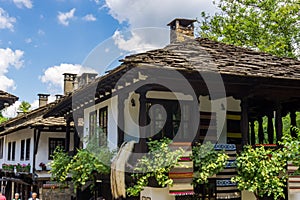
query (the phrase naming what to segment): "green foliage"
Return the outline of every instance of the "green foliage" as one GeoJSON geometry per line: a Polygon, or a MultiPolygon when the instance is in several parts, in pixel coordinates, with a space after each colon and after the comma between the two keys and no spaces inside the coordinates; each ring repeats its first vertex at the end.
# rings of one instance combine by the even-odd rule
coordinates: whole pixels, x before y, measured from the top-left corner
{"type": "Polygon", "coordinates": [[[250,146],[246,146],[242,152],[237,158],[236,163],[238,171],[238,175],[232,178],[232,182],[237,182],[239,190],[247,190],[254,193],[257,197],[269,196],[273,195],[275,200],[285,196],[284,191],[286,187],[286,182],[287,178],[286,169],[287,162],[285,157],[280,149],[278,150],[265,149],[263,146],[254,149],[250,146]]]}
{"type": "Polygon", "coordinates": [[[88,181],[92,181],[92,187],[93,185],[95,176],[95,173],[108,174],[109,174],[110,170],[110,165],[107,165],[103,163],[95,156],[87,150],[85,149],[79,149],[77,153],[72,159],[70,163],[68,165],[66,171],[68,171],[72,177],[72,181],[75,189],[77,189],[85,185],[88,181]]]}
{"type": "MultiPolygon", "coordinates": [[[[53,156],[53,160],[50,164],[51,168],[52,179],[61,183],[65,184],[67,176],[69,175],[72,177],[72,181],[75,190],[78,190],[88,182],[90,181],[90,188],[94,187],[95,174],[110,174],[110,169],[111,161],[116,151],[111,151],[107,146],[105,141],[101,147],[99,144],[99,139],[101,134],[99,130],[96,135],[90,138],[87,144],[87,148],[78,150],[77,154],[72,158],[70,157],[60,148],[56,150],[53,156]]],[[[106,137],[102,137],[102,134],[101,139],[106,140],[106,137]]]]}
{"type": "Polygon", "coordinates": [[[127,194],[130,196],[137,196],[143,189],[143,187],[147,186],[149,182],[149,178],[154,178],[157,182],[159,186],[164,187],[173,185],[173,180],[169,178],[168,174],[173,167],[177,165],[180,158],[184,153],[183,149],[172,150],[170,147],[171,140],[166,138],[162,138],[164,139],[150,141],[148,144],[149,148],[149,152],[144,156],[140,159],[138,161],[135,168],[136,173],[132,175],[137,179],[137,183],[132,187],[127,188],[127,194]]]}
{"type": "Polygon", "coordinates": [[[8,120],[8,118],[4,117],[3,116],[1,110],[0,113],[0,124],[8,120]]]}
{"type": "Polygon", "coordinates": [[[31,104],[25,101],[22,101],[18,108],[18,111],[20,111],[24,113],[28,112],[30,110],[31,106],[31,104]]]}
{"type": "Polygon", "coordinates": [[[69,164],[71,160],[71,158],[61,147],[57,147],[54,152],[52,156],[52,160],[53,159],[50,163],[51,171],[50,169],[51,175],[51,179],[60,183],[65,184],[68,175],[68,171],[67,169],[69,164]]]}
{"type": "Polygon", "coordinates": [[[283,151],[282,153],[286,158],[287,161],[291,161],[293,165],[298,167],[298,168],[294,173],[294,175],[300,175],[300,168],[299,170],[300,164],[300,148],[299,150],[300,144],[300,131],[298,128],[294,127],[291,129],[296,132],[297,136],[298,137],[292,137],[290,133],[286,132],[284,132],[281,143],[279,144],[283,146],[282,151],[283,151]]]}
{"type": "Polygon", "coordinates": [[[202,20],[200,23],[200,35],[204,37],[234,45],[252,48],[265,52],[280,56],[293,57],[299,56],[299,51],[296,50],[300,45],[300,17],[299,13],[300,7],[299,0],[220,0],[214,2],[220,10],[220,12],[211,17],[203,11],[202,16],[202,20]]]}
{"type": "Polygon", "coordinates": [[[214,149],[214,145],[212,143],[208,142],[209,143],[202,144],[198,144],[192,148],[193,155],[192,153],[191,158],[193,160],[195,169],[194,172],[194,178],[193,183],[196,184],[201,184],[206,183],[209,177],[214,175],[223,170],[226,165],[227,161],[229,157],[224,151],[217,151],[214,149]]]}

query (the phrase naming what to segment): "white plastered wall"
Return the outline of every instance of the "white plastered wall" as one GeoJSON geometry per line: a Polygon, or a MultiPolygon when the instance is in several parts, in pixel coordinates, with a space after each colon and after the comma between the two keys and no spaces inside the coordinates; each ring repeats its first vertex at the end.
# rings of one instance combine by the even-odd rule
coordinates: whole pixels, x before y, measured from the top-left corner
{"type": "MultiPolygon", "coordinates": [[[[97,110],[97,124],[99,124],[99,117],[98,113],[99,109],[100,109],[107,106],[108,108],[108,134],[107,138],[108,142],[108,145],[110,149],[115,149],[117,148],[118,140],[118,129],[117,125],[118,111],[118,98],[119,97],[115,96],[111,98],[100,103],[84,109],[84,130],[83,128],[84,133],[84,137],[88,136],[89,132],[89,116],[90,112],[97,110]]],[[[84,147],[85,149],[86,145],[84,142],[84,147]]]]}
{"type": "MultiPolygon", "coordinates": [[[[42,162],[46,164],[47,164],[52,160],[47,159],[49,158],[49,138],[66,138],[66,133],[64,132],[41,132],[40,138],[38,146],[38,151],[36,157],[36,164],[35,166],[37,170],[41,170],[40,166],[38,165],[42,162]]],[[[70,136],[70,147],[69,145],[70,151],[73,150],[74,150],[74,146],[73,133],[71,133],[70,136]]],[[[48,169],[50,168],[48,164],[47,166],[47,170],[48,169]]]]}

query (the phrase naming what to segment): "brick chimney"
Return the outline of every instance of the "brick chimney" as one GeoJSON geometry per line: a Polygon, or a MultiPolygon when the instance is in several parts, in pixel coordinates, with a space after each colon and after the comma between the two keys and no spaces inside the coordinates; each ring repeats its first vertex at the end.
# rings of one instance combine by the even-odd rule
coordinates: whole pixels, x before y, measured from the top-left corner
{"type": "Polygon", "coordinates": [[[73,92],[74,86],[74,81],[76,77],[76,74],[66,73],[62,74],[64,75],[64,95],[67,95],[73,92]]]}
{"type": "Polygon", "coordinates": [[[81,87],[89,83],[96,78],[97,74],[98,73],[83,73],[78,79],[78,87],[81,87]]]}
{"type": "Polygon", "coordinates": [[[48,102],[48,97],[51,95],[47,94],[38,94],[39,98],[39,107],[45,106],[48,102]]]}
{"type": "Polygon", "coordinates": [[[177,19],[179,18],[175,19],[168,24],[169,27],[170,25],[170,43],[181,42],[185,41],[187,39],[193,39],[194,37],[194,22],[196,22],[196,20],[190,19],[177,19]]]}

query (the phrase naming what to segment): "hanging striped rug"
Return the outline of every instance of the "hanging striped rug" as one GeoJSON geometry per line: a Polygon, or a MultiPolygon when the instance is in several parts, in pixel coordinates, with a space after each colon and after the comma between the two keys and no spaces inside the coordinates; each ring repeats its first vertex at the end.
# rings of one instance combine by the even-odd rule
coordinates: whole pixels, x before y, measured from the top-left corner
{"type": "Polygon", "coordinates": [[[169,188],[169,191],[171,195],[193,195],[194,193],[194,189],[192,184],[193,174],[193,161],[189,158],[192,153],[192,148],[191,143],[184,143],[180,142],[182,143],[173,143],[170,147],[175,149],[179,148],[183,148],[185,152],[184,156],[180,159],[179,164],[178,166],[174,168],[170,171],[169,176],[173,181],[173,186],[169,188]]]}

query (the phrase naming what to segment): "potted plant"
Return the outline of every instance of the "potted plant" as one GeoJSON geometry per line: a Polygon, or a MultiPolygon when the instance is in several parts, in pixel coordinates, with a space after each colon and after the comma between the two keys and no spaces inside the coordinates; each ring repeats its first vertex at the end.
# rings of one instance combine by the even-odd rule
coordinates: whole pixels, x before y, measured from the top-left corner
{"type": "Polygon", "coordinates": [[[15,165],[9,164],[4,164],[6,163],[2,164],[2,170],[8,172],[14,172],[15,165]]]}
{"type": "Polygon", "coordinates": [[[204,144],[197,143],[194,147],[193,145],[191,159],[193,161],[194,165],[194,171],[193,186],[194,184],[196,194],[200,194],[205,195],[211,191],[208,191],[210,187],[210,185],[206,183],[208,183],[209,178],[211,178],[224,169],[224,168],[228,162],[228,160],[229,156],[222,150],[219,151],[215,150],[214,145],[210,142],[208,142],[204,144]]]}
{"type": "Polygon", "coordinates": [[[287,164],[285,156],[283,156],[281,149],[275,150],[269,149],[265,149],[264,146],[253,148],[250,146],[245,146],[244,149],[238,157],[237,156],[236,163],[238,172],[237,176],[232,178],[232,182],[237,182],[237,185],[240,190],[247,190],[254,193],[257,199],[269,199],[276,200],[281,198],[285,196],[284,192],[286,187],[287,174],[286,173],[286,166],[287,164]]]}
{"type": "Polygon", "coordinates": [[[163,188],[172,185],[173,181],[168,175],[168,174],[173,167],[177,165],[180,158],[184,152],[182,149],[172,150],[170,147],[171,139],[164,138],[160,140],[151,140],[148,142],[149,152],[140,159],[138,161],[135,167],[133,177],[137,180],[135,184],[131,187],[127,188],[127,194],[130,196],[138,196],[143,189],[147,186],[163,188]]]}

